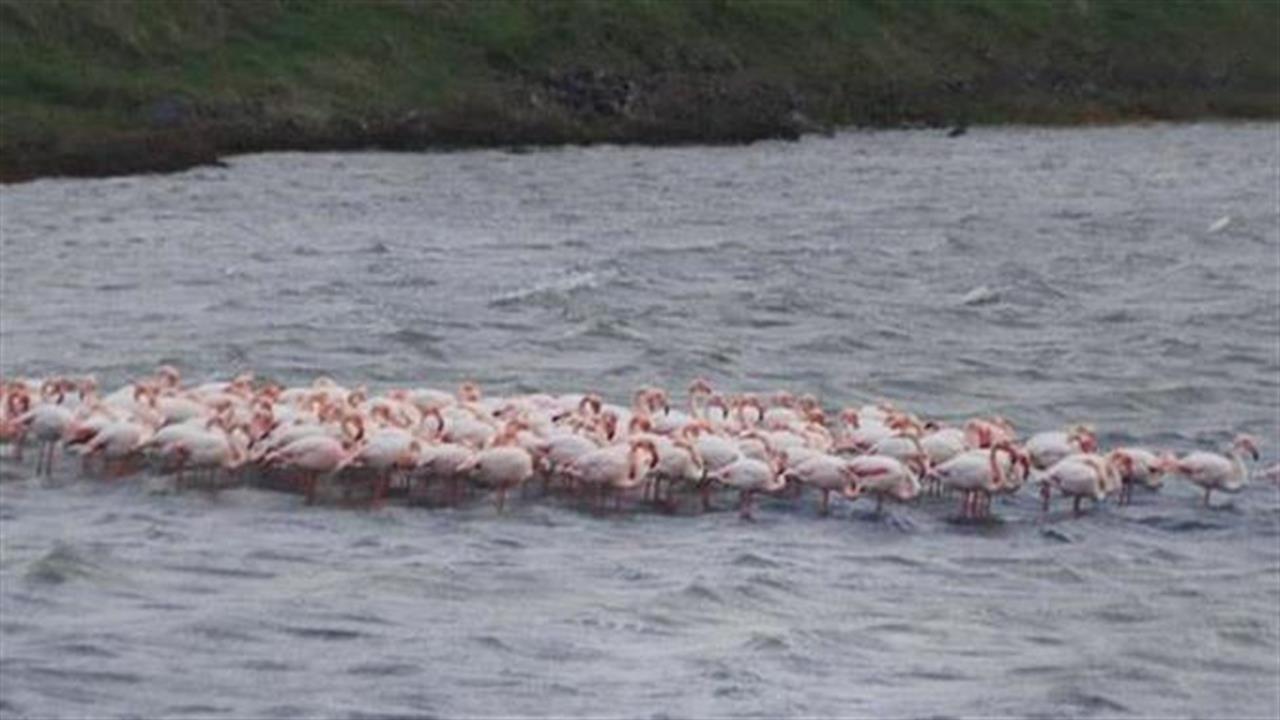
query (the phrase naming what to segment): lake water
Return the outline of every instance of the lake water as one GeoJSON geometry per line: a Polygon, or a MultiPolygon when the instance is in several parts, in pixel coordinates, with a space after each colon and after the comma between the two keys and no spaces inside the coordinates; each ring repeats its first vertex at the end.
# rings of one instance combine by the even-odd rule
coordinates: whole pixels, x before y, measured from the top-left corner
{"type": "MultiPolygon", "coordinates": [[[[928,417],[1000,412],[1028,431],[1092,420],[1105,444],[1136,442],[1173,449],[1214,448],[1240,430],[1259,435],[1268,465],[1280,445],[1280,125],[1204,124],[1082,129],[978,128],[955,140],[936,132],[860,132],[735,148],[581,148],[523,153],[251,155],[177,175],[34,182],[0,189],[0,368],[4,375],[93,371],[107,387],[171,361],[195,379],[253,368],[261,377],[302,382],[322,373],[375,387],[479,381],[489,392],[598,390],[619,400],[643,382],[679,388],[701,374],[723,388],[817,392],[829,407],[887,397],[928,417]]],[[[294,497],[241,489],[214,498],[150,493],[148,482],[86,483],[65,470],[46,483],[9,460],[0,461],[0,709],[3,717],[624,716],[1159,716],[1276,717],[1280,712],[1280,489],[1258,483],[1206,510],[1182,480],[1127,507],[1040,519],[1034,492],[995,504],[999,523],[958,525],[950,501],[893,508],[881,517],[841,502],[831,518],[815,518],[813,505],[765,501],[753,524],[728,511],[681,518],[650,514],[599,517],[529,497],[498,518],[488,503],[455,510],[302,508],[294,497]]]]}

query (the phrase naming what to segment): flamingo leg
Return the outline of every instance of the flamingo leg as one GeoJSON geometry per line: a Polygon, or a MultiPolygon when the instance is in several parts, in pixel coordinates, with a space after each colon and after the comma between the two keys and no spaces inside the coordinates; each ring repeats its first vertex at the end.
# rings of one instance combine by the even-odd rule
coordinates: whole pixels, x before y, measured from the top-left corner
{"type": "Polygon", "coordinates": [[[497,491],[497,510],[498,514],[504,514],[505,503],[506,487],[500,485],[497,491]]]}
{"type": "Polygon", "coordinates": [[[1205,493],[1203,499],[1203,506],[1207,508],[1210,506],[1210,497],[1212,489],[1211,487],[1205,487],[1205,493]]]}
{"type": "Polygon", "coordinates": [[[370,510],[381,506],[385,498],[390,481],[390,469],[382,471],[375,476],[370,503],[370,510]]]}
{"type": "Polygon", "coordinates": [[[830,489],[824,487],[821,491],[821,497],[819,513],[820,515],[825,516],[829,514],[829,503],[830,489]]]}
{"type": "Polygon", "coordinates": [[[1084,497],[1078,495],[1074,498],[1073,505],[1073,514],[1078,517],[1081,513],[1081,502],[1084,497]]]}
{"type": "Polygon", "coordinates": [[[878,493],[877,492],[876,498],[876,502],[875,513],[877,516],[881,514],[883,502],[883,495],[878,493]]]}

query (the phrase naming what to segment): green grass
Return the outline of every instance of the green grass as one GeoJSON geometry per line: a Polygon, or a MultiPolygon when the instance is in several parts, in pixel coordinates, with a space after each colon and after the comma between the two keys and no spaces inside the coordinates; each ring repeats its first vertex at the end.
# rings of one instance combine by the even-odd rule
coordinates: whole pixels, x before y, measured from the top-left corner
{"type": "Polygon", "coordinates": [[[933,0],[535,0],[473,0],[338,2],[330,0],[110,0],[0,0],[0,170],[82,151],[98,139],[151,133],[156,101],[179,97],[193,105],[200,129],[223,144],[243,129],[289,123],[312,130],[316,143],[337,142],[338,128],[416,112],[440,120],[444,138],[478,112],[479,141],[504,142],[504,123],[536,139],[639,139],[697,107],[702,128],[730,127],[762,101],[775,113],[783,96],[821,124],[893,124],[912,121],[1059,122],[1217,116],[1273,118],[1280,114],[1280,3],[1267,1],[933,0]],[[545,101],[548,82],[580,67],[632,80],[647,94],[643,118],[606,117],[545,101]]]}

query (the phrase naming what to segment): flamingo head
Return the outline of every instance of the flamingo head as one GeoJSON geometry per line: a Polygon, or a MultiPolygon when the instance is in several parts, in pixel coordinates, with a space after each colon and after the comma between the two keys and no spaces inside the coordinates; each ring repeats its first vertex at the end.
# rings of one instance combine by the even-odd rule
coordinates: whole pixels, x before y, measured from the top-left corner
{"type": "Polygon", "coordinates": [[[770,465],[775,476],[780,476],[784,475],[787,468],[788,460],[788,455],[786,450],[778,450],[770,455],[770,465]]]}
{"type": "Polygon", "coordinates": [[[647,456],[648,460],[647,464],[644,470],[644,474],[648,473],[658,464],[659,460],[658,452],[655,444],[652,440],[644,439],[632,441],[630,448],[630,464],[629,475],[633,478],[637,476],[637,467],[636,458],[638,454],[643,454],[647,456]]]}
{"type": "Polygon", "coordinates": [[[172,365],[165,364],[158,367],[156,371],[157,378],[164,387],[172,389],[176,388],[180,385],[181,375],[177,368],[172,365]]]}
{"type": "Polygon", "coordinates": [[[859,420],[859,413],[856,408],[848,407],[839,412],[839,418],[842,424],[850,428],[857,429],[860,427],[859,420]]]}
{"type": "Polygon", "coordinates": [[[1248,453],[1252,458],[1255,463],[1260,459],[1260,454],[1257,445],[1256,437],[1246,434],[1238,434],[1233,442],[1232,447],[1234,451],[1248,453]]]}
{"type": "Polygon", "coordinates": [[[693,463],[700,473],[705,469],[705,463],[700,453],[694,445],[684,438],[683,429],[682,430],[681,437],[673,441],[674,445],[683,450],[689,455],[693,463]]]}
{"type": "Polygon", "coordinates": [[[151,407],[155,407],[158,395],[158,387],[140,382],[135,387],[133,397],[134,401],[140,401],[151,407]]]}
{"type": "Polygon", "coordinates": [[[1133,476],[1136,472],[1136,468],[1134,458],[1130,455],[1122,450],[1117,449],[1112,451],[1106,455],[1106,461],[1122,478],[1133,476]]]}
{"type": "Polygon", "coordinates": [[[40,389],[40,393],[42,400],[48,402],[52,401],[56,404],[62,404],[65,395],[64,386],[64,379],[60,378],[45,380],[40,389]]]}
{"type": "Polygon", "coordinates": [[[679,433],[679,437],[686,442],[691,442],[704,433],[710,433],[713,429],[710,423],[705,420],[698,419],[690,422],[680,429],[679,433]]]}
{"type": "Polygon", "coordinates": [[[481,390],[478,384],[472,381],[466,381],[460,385],[457,395],[460,400],[464,402],[471,403],[477,402],[482,398],[481,390]]]}
{"type": "Polygon", "coordinates": [[[1178,463],[1178,459],[1175,454],[1166,450],[1158,453],[1155,467],[1148,469],[1154,474],[1164,474],[1172,471],[1176,471],[1178,463]]]}
{"type": "Polygon", "coordinates": [[[24,387],[21,391],[14,391],[10,393],[6,399],[6,408],[9,416],[14,417],[24,414],[30,410],[31,404],[31,400],[24,387]]]}
{"type": "Polygon", "coordinates": [[[444,435],[445,423],[440,407],[433,406],[426,409],[422,414],[421,422],[425,425],[428,418],[434,418],[436,422],[434,433],[437,437],[444,435]]]}
{"type": "Polygon", "coordinates": [[[364,404],[368,398],[367,390],[364,386],[360,386],[347,394],[346,399],[347,404],[353,408],[357,408],[364,404]]]}
{"type": "Polygon", "coordinates": [[[827,421],[827,417],[824,411],[819,407],[805,410],[805,419],[810,423],[825,427],[827,421]]]}
{"type": "Polygon", "coordinates": [[[341,422],[341,428],[348,441],[353,444],[358,443],[364,439],[365,431],[365,427],[363,417],[358,414],[350,414],[345,416],[341,422]]]}
{"type": "Polygon", "coordinates": [[[688,393],[690,396],[703,395],[710,395],[714,392],[709,381],[704,378],[697,378],[691,382],[688,388],[688,393]]]}
{"type": "Polygon", "coordinates": [[[990,426],[985,420],[974,418],[965,422],[964,427],[964,432],[967,444],[972,447],[977,448],[988,448],[992,446],[993,440],[993,434],[990,426]]]}
{"type": "Polygon", "coordinates": [[[397,457],[395,463],[396,467],[403,469],[412,469],[418,465],[422,451],[422,442],[414,438],[397,457]]]}
{"type": "MultiPolygon", "coordinates": [[[[254,376],[250,373],[242,373],[234,378],[226,387],[226,392],[247,400],[251,399],[255,396],[255,392],[252,386],[254,376]]],[[[171,391],[177,388],[164,388],[171,391]]]]}
{"type": "Polygon", "coordinates": [[[603,407],[603,400],[600,395],[593,393],[588,393],[581,398],[578,409],[581,414],[585,415],[589,414],[594,415],[599,415],[603,407]]]}
{"type": "Polygon", "coordinates": [[[898,412],[891,415],[886,421],[886,425],[901,435],[912,437],[918,437],[922,431],[921,425],[911,416],[903,413],[898,412]]]}
{"type": "Polygon", "coordinates": [[[611,411],[606,411],[599,416],[601,425],[607,439],[612,440],[616,437],[617,433],[619,419],[617,414],[611,411]]]}
{"type": "Polygon", "coordinates": [[[724,397],[719,394],[711,394],[706,401],[706,408],[720,408],[722,419],[727,419],[729,415],[729,406],[724,397]]]}
{"type": "Polygon", "coordinates": [[[633,435],[643,433],[647,433],[652,431],[652,423],[648,417],[641,415],[633,415],[628,425],[628,434],[633,435]]]}
{"type": "Polygon", "coordinates": [[[860,478],[847,466],[842,470],[847,482],[841,490],[841,494],[846,498],[850,500],[855,500],[862,496],[863,490],[860,478]]]}
{"type": "Polygon", "coordinates": [[[746,394],[737,400],[737,407],[740,419],[746,423],[746,417],[745,409],[749,407],[754,408],[756,412],[754,418],[753,424],[757,424],[763,421],[765,412],[763,404],[758,397],[753,394],[746,394]]]}
{"type": "Polygon", "coordinates": [[[1078,424],[1069,429],[1068,435],[1074,440],[1082,452],[1087,453],[1096,453],[1098,449],[1098,445],[1096,432],[1093,426],[1088,424],[1078,424]]]}
{"type": "Polygon", "coordinates": [[[656,388],[649,394],[649,406],[650,412],[655,412],[660,408],[664,415],[669,414],[670,410],[670,406],[668,394],[665,389],[656,388]]]}

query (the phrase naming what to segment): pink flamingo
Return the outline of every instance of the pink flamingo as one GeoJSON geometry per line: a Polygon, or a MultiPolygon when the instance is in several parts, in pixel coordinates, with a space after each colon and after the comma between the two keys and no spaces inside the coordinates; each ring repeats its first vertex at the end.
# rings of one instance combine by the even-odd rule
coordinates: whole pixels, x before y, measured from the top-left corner
{"type": "Polygon", "coordinates": [[[1032,465],[1039,470],[1044,470],[1066,457],[1078,453],[1092,453],[1097,451],[1097,443],[1096,436],[1092,428],[1086,425],[1076,425],[1066,430],[1038,433],[1030,437],[1024,446],[1030,457],[1032,465]]]}
{"type": "Polygon", "coordinates": [[[456,471],[459,475],[471,475],[473,481],[483,486],[497,488],[497,509],[500,514],[504,512],[506,492],[520,486],[534,475],[533,456],[527,449],[517,444],[517,434],[527,426],[513,420],[494,438],[492,446],[482,450],[457,466],[456,471]]]}
{"type": "MultiPolygon", "coordinates": [[[[658,460],[657,448],[651,440],[642,439],[627,443],[613,444],[582,455],[564,469],[564,474],[585,490],[590,489],[595,493],[597,507],[602,506],[606,490],[618,491],[632,488],[640,484],[658,460]],[[642,452],[650,459],[642,473],[636,457],[642,452]]],[[[620,503],[620,497],[615,496],[615,501],[620,503]]]]}
{"type": "Polygon", "coordinates": [[[986,505],[979,500],[980,495],[989,500],[991,494],[1000,490],[1011,482],[1006,466],[1000,459],[1001,454],[1008,455],[1008,468],[1016,467],[1018,460],[1017,453],[1011,443],[1001,442],[987,449],[969,450],[934,468],[931,472],[944,486],[962,491],[961,517],[971,519],[986,515],[986,505]]]}
{"type": "Polygon", "coordinates": [[[829,514],[829,499],[832,492],[844,492],[853,481],[848,475],[845,460],[831,455],[820,454],[810,458],[787,470],[788,479],[795,481],[801,486],[806,485],[819,488],[821,496],[818,513],[823,516],[829,514]]]}
{"type": "Polygon", "coordinates": [[[1047,470],[1041,481],[1042,511],[1048,513],[1053,488],[1057,488],[1062,494],[1073,498],[1073,514],[1080,515],[1082,499],[1089,498],[1096,504],[1120,486],[1121,467],[1129,464],[1128,456],[1112,455],[1107,457],[1082,453],[1068,456],[1060,460],[1047,470]]]}
{"type": "Polygon", "coordinates": [[[308,506],[314,504],[320,475],[338,473],[353,461],[363,447],[357,442],[345,442],[328,435],[310,435],[299,439],[268,455],[264,460],[265,465],[283,467],[301,472],[301,483],[308,506]]]}
{"type": "Polygon", "coordinates": [[[876,513],[880,514],[885,497],[901,502],[912,500],[920,494],[919,476],[924,474],[923,459],[913,457],[905,461],[886,455],[866,455],[853,458],[845,463],[844,472],[858,495],[871,494],[876,497],[876,513]]]}
{"type": "MultiPolygon", "coordinates": [[[[759,493],[774,494],[786,488],[788,483],[784,476],[785,458],[775,455],[769,462],[747,457],[742,458],[708,475],[709,481],[739,490],[739,512],[742,519],[752,519],[752,508],[754,496],[759,493]]],[[[704,507],[707,498],[704,494],[704,507]]]]}
{"type": "Polygon", "coordinates": [[[1120,447],[1108,454],[1119,458],[1118,468],[1121,474],[1122,486],[1119,497],[1119,504],[1124,505],[1130,504],[1134,486],[1139,484],[1152,491],[1159,490],[1163,483],[1163,476],[1172,462],[1176,462],[1176,458],[1168,454],[1159,455],[1147,449],[1134,447],[1120,447]]]}
{"type": "Polygon", "coordinates": [[[1243,488],[1249,478],[1245,461],[1246,455],[1256,462],[1259,457],[1256,441],[1252,436],[1241,434],[1236,437],[1228,451],[1229,456],[1200,451],[1192,452],[1168,463],[1169,469],[1184,476],[1192,483],[1204,489],[1203,506],[1209,507],[1211,492],[1215,489],[1230,493],[1236,492],[1243,488]]]}

